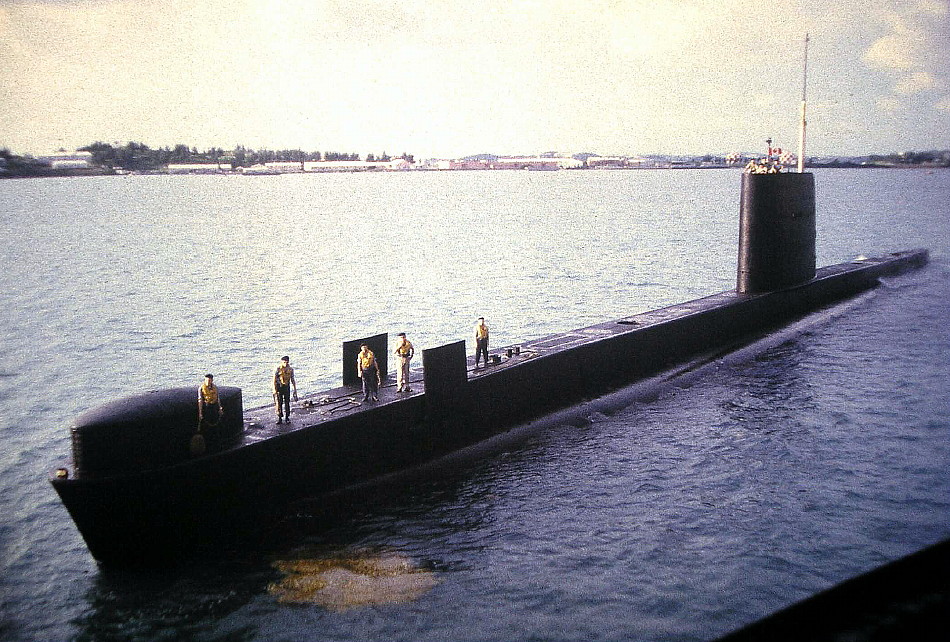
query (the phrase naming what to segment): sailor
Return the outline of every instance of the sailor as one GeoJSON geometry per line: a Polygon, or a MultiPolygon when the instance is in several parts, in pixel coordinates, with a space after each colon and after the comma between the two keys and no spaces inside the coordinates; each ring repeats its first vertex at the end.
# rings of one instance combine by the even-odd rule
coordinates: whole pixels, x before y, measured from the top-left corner
{"type": "Polygon", "coordinates": [[[485,365],[487,366],[489,362],[488,350],[489,334],[489,329],[485,322],[484,317],[478,317],[474,332],[476,345],[475,360],[475,368],[479,366],[480,357],[484,355],[485,365]]]}
{"type": "Polygon", "coordinates": [[[357,357],[358,372],[363,382],[364,401],[378,401],[378,389],[381,382],[381,377],[379,367],[374,354],[366,344],[362,344],[360,352],[357,357]]]}
{"type": "Polygon", "coordinates": [[[297,401],[297,390],[294,375],[294,370],[289,364],[289,356],[282,356],[280,365],[276,368],[273,379],[273,394],[276,407],[277,419],[276,423],[280,424],[285,417],[286,423],[290,423],[290,411],[291,385],[293,401],[297,401]]]}
{"type": "Polygon", "coordinates": [[[213,381],[213,374],[205,374],[204,383],[198,388],[198,414],[199,424],[213,425],[217,424],[223,414],[223,408],[222,408],[217,388],[213,381]]]}
{"type": "Polygon", "coordinates": [[[410,384],[409,371],[410,361],[414,355],[414,348],[411,342],[407,340],[406,333],[403,332],[398,334],[399,342],[394,352],[397,358],[398,365],[397,374],[397,393],[406,392],[411,392],[410,384]]]}

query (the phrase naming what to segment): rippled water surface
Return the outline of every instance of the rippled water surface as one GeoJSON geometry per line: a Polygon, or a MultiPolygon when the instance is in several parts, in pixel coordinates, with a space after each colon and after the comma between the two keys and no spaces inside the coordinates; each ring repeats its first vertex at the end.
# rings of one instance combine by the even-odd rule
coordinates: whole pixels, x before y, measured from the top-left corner
{"type": "Polygon", "coordinates": [[[0,181],[2,352],[0,366],[0,639],[415,640],[708,640],[862,571],[950,536],[950,332],[950,171],[828,170],[817,172],[819,265],[911,247],[930,247],[932,262],[924,271],[884,281],[883,287],[661,391],[655,401],[631,402],[621,393],[540,424],[519,443],[452,465],[452,472],[406,482],[330,525],[302,512],[257,549],[235,551],[224,559],[160,572],[108,572],[97,567],[45,478],[69,453],[69,418],[99,403],[150,388],[197,384],[208,370],[223,384],[242,386],[247,406],[267,402],[270,370],[281,354],[293,354],[300,391],[316,392],[338,383],[340,342],[378,332],[406,331],[419,348],[467,338],[475,316],[485,315],[500,346],[729,289],[734,285],[739,174],[729,170],[606,172],[475,172],[247,177],[127,177],[0,181]]]}

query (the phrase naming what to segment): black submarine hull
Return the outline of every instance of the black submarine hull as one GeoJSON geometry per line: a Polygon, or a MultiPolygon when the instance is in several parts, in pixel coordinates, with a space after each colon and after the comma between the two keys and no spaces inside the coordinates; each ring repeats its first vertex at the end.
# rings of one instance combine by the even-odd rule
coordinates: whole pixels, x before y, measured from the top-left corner
{"type": "MultiPolygon", "coordinates": [[[[145,563],[193,554],[202,542],[226,549],[231,534],[280,516],[296,501],[315,498],[425,463],[481,441],[527,421],[655,375],[703,356],[726,353],[815,311],[877,286],[881,278],[921,267],[928,262],[927,250],[913,250],[821,268],[805,283],[762,293],[729,291],[664,308],[529,341],[495,355],[495,365],[472,371],[468,364],[464,341],[423,351],[424,379],[411,395],[383,394],[380,404],[357,405],[342,399],[356,389],[343,390],[337,397],[294,415],[293,427],[264,429],[262,418],[272,419],[270,407],[245,410],[242,427],[229,427],[220,441],[198,458],[181,453],[156,465],[145,459],[109,458],[109,466],[84,466],[75,460],[73,476],[55,476],[51,481],[94,557],[102,563],[118,565],[145,563]]],[[[231,406],[225,414],[240,412],[239,393],[224,391],[231,406]]],[[[194,389],[168,394],[188,397],[189,408],[181,413],[193,413],[194,389]]],[[[120,421],[124,410],[141,402],[131,399],[115,406],[120,421]]],[[[74,461],[77,450],[82,426],[74,426],[74,461]]]]}

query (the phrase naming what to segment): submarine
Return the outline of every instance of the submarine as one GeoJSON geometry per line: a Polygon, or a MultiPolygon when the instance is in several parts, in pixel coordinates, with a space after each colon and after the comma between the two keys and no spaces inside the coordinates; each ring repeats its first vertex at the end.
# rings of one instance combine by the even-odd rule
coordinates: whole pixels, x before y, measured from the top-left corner
{"type": "Polygon", "coordinates": [[[412,392],[396,394],[391,384],[382,386],[378,403],[360,404],[355,363],[360,344],[367,343],[377,356],[382,374],[387,375],[388,334],[377,334],[345,342],[342,347],[342,381],[340,387],[301,397],[291,423],[274,425],[271,405],[244,409],[240,387],[218,387],[224,413],[216,428],[205,433],[206,447],[197,455],[190,447],[197,426],[196,387],[170,388],[127,397],[81,413],[70,425],[72,458],[54,471],[49,479],[93,556],[102,565],[127,566],[182,559],[199,550],[226,550],[233,534],[277,520],[299,501],[319,505],[321,499],[399,472],[415,469],[540,417],[700,360],[717,359],[809,314],[878,286],[881,278],[926,266],[928,250],[913,249],[816,268],[815,183],[813,173],[742,173],[736,289],[492,350],[488,366],[474,369],[463,340],[422,351],[422,373],[412,371],[412,392]]]}

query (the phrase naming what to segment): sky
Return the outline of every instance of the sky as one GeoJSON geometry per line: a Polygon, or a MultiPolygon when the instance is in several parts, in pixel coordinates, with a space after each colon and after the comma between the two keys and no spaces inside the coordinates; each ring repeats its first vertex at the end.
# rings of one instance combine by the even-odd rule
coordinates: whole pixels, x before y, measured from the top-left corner
{"type": "Polygon", "coordinates": [[[196,147],[293,149],[452,158],[481,153],[518,154],[595,152],[606,155],[696,154],[764,151],[766,137],[787,150],[797,150],[805,48],[808,32],[808,155],[852,155],[950,149],[950,0],[389,0],[0,0],[0,149],[36,155],[102,141],[116,145],[136,140],[153,148],[183,144],[196,147]]]}

